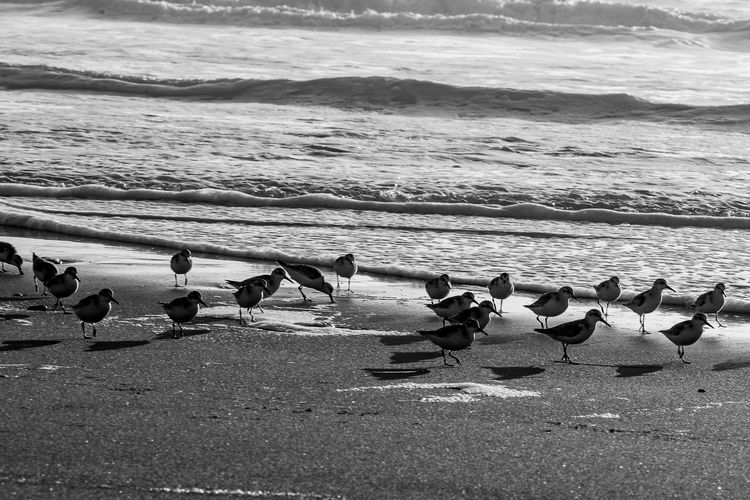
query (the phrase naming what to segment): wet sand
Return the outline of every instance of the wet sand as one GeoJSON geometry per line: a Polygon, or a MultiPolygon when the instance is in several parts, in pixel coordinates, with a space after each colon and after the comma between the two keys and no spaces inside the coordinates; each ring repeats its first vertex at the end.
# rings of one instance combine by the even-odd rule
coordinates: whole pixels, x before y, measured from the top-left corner
{"type": "MultiPolygon", "coordinates": [[[[84,340],[75,316],[26,308],[54,301],[34,293],[30,261],[21,277],[13,270],[0,275],[0,388],[2,395],[0,490],[5,498],[175,498],[179,496],[341,498],[574,498],[631,497],[744,498],[750,486],[750,437],[746,425],[750,401],[750,336],[746,317],[721,316],[728,327],[706,332],[696,345],[686,347],[687,366],[678,360],[677,349],[660,334],[638,335],[636,315],[616,303],[609,309],[613,328],[600,326],[588,342],[568,349],[577,366],[560,363],[561,344],[533,332],[534,315],[522,307],[535,297],[518,293],[505,303],[506,316],[491,321],[487,337],[478,338],[471,350],[455,353],[464,362],[456,368],[444,367],[439,349],[413,331],[440,327],[440,321],[426,308],[422,283],[357,274],[351,283],[354,293],[336,292],[334,305],[318,292],[306,291],[314,303],[303,303],[296,287],[287,283],[256,312],[256,324],[240,326],[236,303],[224,281],[270,272],[272,262],[241,262],[196,254],[187,289],[175,287],[168,259],[178,249],[144,248],[56,239],[50,234],[6,231],[0,239],[12,242],[29,262],[32,253],[57,257],[77,267],[83,284],[67,305],[108,286],[121,303],[99,327],[97,339],[84,340]],[[171,337],[171,324],[157,303],[185,294],[198,289],[210,307],[201,311],[180,340],[171,337]]],[[[685,310],[663,308],[647,317],[646,327],[655,332],[691,315],[685,310]]],[[[594,303],[573,304],[556,323],[580,318],[594,303]]],[[[489,297],[484,288],[455,286],[456,291],[474,290],[480,300],[489,297]]]]}

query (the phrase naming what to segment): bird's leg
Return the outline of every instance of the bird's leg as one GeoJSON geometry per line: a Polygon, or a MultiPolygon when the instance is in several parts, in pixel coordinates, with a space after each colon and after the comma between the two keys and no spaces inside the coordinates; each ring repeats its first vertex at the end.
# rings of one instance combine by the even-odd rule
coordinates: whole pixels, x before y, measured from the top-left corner
{"type": "Polygon", "coordinates": [[[719,327],[724,327],[727,326],[721,323],[720,322],[718,318],[718,310],[715,314],[715,320],[719,327]]]}
{"type": "MultiPolygon", "coordinates": [[[[494,297],[492,297],[492,301],[493,307],[497,308],[496,307],[496,305],[494,297]]],[[[501,309],[502,307],[502,300],[501,302],[501,309]]]]}
{"type": "Polygon", "coordinates": [[[348,292],[352,292],[351,287],[351,278],[349,278],[348,281],[348,286],[347,290],[348,292]]]}
{"type": "Polygon", "coordinates": [[[173,320],[172,327],[173,338],[177,338],[177,336],[175,326],[176,323],[173,320]]]}
{"type": "Polygon", "coordinates": [[[34,280],[35,292],[39,293],[38,292],[38,288],[37,279],[35,275],[34,280]]]}
{"type": "Polygon", "coordinates": [[[178,280],[176,272],[175,274],[175,285],[173,286],[177,287],[179,286],[178,284],[178,280]]]}
{"type": "Polygon", "coordinates": [[[337,290],[341,289],[340,288],[340,283],[339,276],[338,274],[336,275],[337,279],[337,290]]]}
{"type": "Polygon", "coordinates": [[[605,314],[605,310],[603,306],[601,304],[598,297],[597,296],[596,302],[597,304],[600,308],[602,313],[605,314]]]}
{"type": "Polygon", "coordinates": [[[93,329],[92,333],[93,337],[96,337],[96,328],[94,324],[92,322],[92,329],[93,329]]]}
{"type": "Polygon", "coordinates": [[[610,303],[611,302],[607,302],[606,307],[606,309],[604,313],[605,315],[605,319],[609,318],[608,317],[608,310],[610,303]]]}
{"type": "Polygon", "coordinates": [[[83,322],[82,321],[81,325],[83,336],[83,338],[88,339],[92,338],[88,336],[87,337],[85,330],[85,323],[83,322]]]}
{"type": "Polygon", "coordinates": [[[307,298],[307,297],[302,290],[303,286],[301,284],[298,288],[303,297],[303,300],[306,301],[310,301],[312,300],[307,298]]]}
{"type": "Polygon", "coordinates": [[[0,262],[1,270],[3,272],[7,272],[7,271],[4,267],[4,263],[2,262],[0,262]]]}
{"type": "Polygon", "coordinates": [[[647,334],[650,333],[646,331],[645,326],[645,314],[642,314],[640,317],[640,327],[639,331],[643,334],[647,334]]]}
{"type": "Polygon", "coordinates": [[[541,321],[539,316],[537,314],[536,318],[538,322],[539,322],[541,327],[544,328],[544,323],[541,321]]]}
{"type": "Polygon", "coordinates": [[[691,364],[690,362],[685,360],[684,357],[684,346],[678,346],[678,354],[681,360],[684,364],[691,364]]]}
{"type": "Polygon", "coordinates": [[[252,313],[252,307],[248,308],[247,310],[249,313],[251,317],[251,322],[255,322],[254,317],[252,313]]]}
{"type": "Polygon", "coordinates": [[[261,313],[265,314],[261,306],[260,305],[259,303],[257,306],[257,307],[260,311],[261,313]]]}
{"type": "Polygon", "coordinates": [[[448,363],[445,356],[445,349],[443,349],[442,348],[441,353],[443,357],[445,367],[446,366],[450,366],[451,367],[455,365],[453,365],[448,363]]]}
{"type": "Polygon", "coordinates": [[[184,286],[187,287],[188,283],[188,280],[187,273],[183,276],[185,276],[184,286]]]}
{"type": "Polygon", "coordinates": [[[64,305],[61,300],[59,300],[59,304],[61,309],[64,314],[69,314],[66,310],[64,306],[64,305]]]}
{"type": "Polygon", "coordinates": [[[548,317],[545,317],[545,326],[543,327],[548,328],[548,317]]]}
{"type": "MultiPolygon", "coordinates": [[[[503,299],[501,299],[500,304],[500,308],[498,312],[500,312],[502,315],[503,311],[502,309],[503,307],[503,299]]],[[[494,299],[493,301],[493,307],[494,305],[494,299]]]]}
{"type": "Polygon", "coordinates": [[[52,311],[56,311],[59,303],[60,303],[59,298],[55,303],[52,309],[52,311]]]}
{"type": "Polygon", "coordinates": [[[456,360],[457,364],[461,364],[461,362],[458,358],[453,355],[452,351],[449,351],[448,355],[452,358],[456,360]]]}
{"type": "Polygon", "coordinates": [[[241,306],[239,309],[240,321],[240,325],[245,325],[244,321],[242,317],[242,315],[241,306]]]}

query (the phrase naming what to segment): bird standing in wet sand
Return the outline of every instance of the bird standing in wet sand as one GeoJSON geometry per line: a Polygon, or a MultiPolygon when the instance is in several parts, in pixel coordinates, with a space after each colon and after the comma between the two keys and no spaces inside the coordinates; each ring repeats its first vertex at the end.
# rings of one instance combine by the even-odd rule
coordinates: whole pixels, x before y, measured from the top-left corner
{"type": "Polygon", "coordinates": [[[640,327],[638,331],[644,334],[650,333],[645,330],[645,314],[653,312],[659,307],[662,301],[662,293],[665,288],[675,292],[667,283],[665,279],[660,278],[655,280],[653,286],[648,290],[640,293],[624,304],[623,305],[639,315],[640,323],[640,327]]]}
{"type": "Polygon", "coordinates": [[[719,327],[724,327],[725,325],[721,324],[718,318],[718,313],[724,306],[726,296],[724,283],[717,283],[713,290],[700,295],[691,306],[698,312],[710,314],[712,312],[719,327]]]}
{"type": "Polygon", "coordinates": [[[259,279],[244,286],[233,294],[239,306],[240,324],[244,325],[246,324],[242,317],[242,308],[246,308],[247,312],[250,314],[251,322],[255,321],[254,317],[252,313],[252,308],[257,306],[260,310],[260,304],[265,294],[270,294],[265,281],[259,279]]]}
{"type": "Polygon", "coordinates": [[[446,326],[436,330],[420,330],[417,332],[425,337],[442,349],[442,354],[445,366],[455,366],[448,363],[446,359],[446,351],[448,351],[448,355],[456,360],[457,364],[461,364],[460,360],[452,354],[452,352],[469,348],[474,340],[476,331],[488,335],[479,325],[476,320],[469,319],[466,323],[446,326]]]}
{"type": "Polygon", "coordinates": [[[608,310],[610,303],[618,299],[622,293],[619,279],[617,276],[613,276],[607,280],[603,281],[599,284],[594,286],[597,296],[597,302],[605,318],[608,318],[608,310]],[[602,300],[606,302],[606,311],[599,301],[602,300]]]}
{"type": "Polygon", "coordinates": [[[175,287],[179,287],[177,276],[179,274],[183,274],[185,279],[184,286],[187,286],[188,282],[187,274],[192,268],[193,264],[191,251],[187,249],[182,249],[180,252],[172,256],[170,262],[170,268],[175,274],[175,287]]]}
{"type": "Polygon", "coordinates": [[[602,313],[596,309],[592,309],[588,311],[583,319],[573,321],[560,324],[551,328],[538,328],[534,330],[562,343],[563,349],[563,354],[562,361],[572,364],[576,364],[571,361],[567,353],[567,345],[584,343],[594,332],[597,322],[602,322],[608,326],[612,326],[602,317],[602,313]]]}
{"type": "Polygon", "coordinates": [[[61,299],[71,296],[76,292],[79,286],[80,280],[77,275],[77,271],[75,267],[70,266],[62,273],[55,276],[44,284],[47,289],[57,300],[52,310],[56,310],[59,305],[65,314],[65,309],[61,299]]]}
{"type": "Polygon", "coordinates": [[[39,257],[34,252],[32,255],[32,269],[34,276],[34,281],[35,291],[38,291],[38,281],[43,284],[43,291],[42,295],[47,295],[46,291],[46,287],[44,284],[58,274],[58,270],[55,264],[51,261],[43,257],[39,257]]]}
{"type": "Polygon", "coordinates": [[[492,298],[492,303],[495,304],[495,299],[500,300],[500,308],[498,312],[503,313],[502,309],[503,301],[509,297],[514,293],[514,285],[508,273],[501,273],[499,276],[491,280],[488,286],[489,292],[492,298]]]}
{"type": "Polygon", "coordinates": [[[180,297],[168,302],[159,302],[162,306],[168,316],[172,321],[172,331],[174,339],[182,336],[183,332],[182,324],[192,320],[197,314],[199,310],[199,304],[208,307],[206,303],[202,300],[202,296],[200,292],[196,291],[192,291],[185,297],[180,297]],[[175,325],[179,326],[179,336],[176,332],[175,325]]]}
{"type": "Polygon", "coordinates": [[[333,269],[337,276],[337,289],[340,289],[339,275],[340,276],[348,279],[348,286],[347,291],[351,292],[351,279],[356,273],[358,269],[358,266],[355,262],[353,254],[350,253],[339,257],[334,261],[333,269]]]}
{"type": "Polygon", "coordinates": [[[286,280],[293,284],[293,282],[287,275],[283,268],[276,268],[269,274],[259,275],[240,281],[226,280],[226,282],[234,287],[238,290],[244,286],[250,284],[254,281],[263,280],[266,282],[266,287],[269,293],[264,292],[264,298],[271,296],[277,292],[280,287],[282,280],[286,280]]]}
{"type": "Polygon", "coordinates": [[[291,278],[299,284],[298,288],[305,301],[310,301],[301,289],[305,287],[311,288],[321,292],[329,296],[330,302],[334,304],[333,293],[333,286],[325,281],[324,277],[320,270],[312,266],[301,264],[292,264],[277,260],[277,263],[284,268],[291,278]]]}
{"type": "Polygon", "coordinates": [[[695,313],[691,319],[676,324],[667,330],[660,330],[672,343],[678,346],[678,354],[681,361],[686,364],[691,364],[684,359],[684,346],[691,345],[695,343],[702,335],[704,325],[714,328],[707,320],[705,313],[695,313]]]}
{"type": "Polygon", "coordinates": [[[84,338],[89,339],[96,336],[96,328],[94,324],[104,319],[109,313],[111,309],[111,302],[119,303],[114,297],[113,290],[106,288],[99,291],[98,294],[91,295],[83,299],[77,304],[71,307],[76,316],[82,321],[81,326],[84,338]],[[92,337],[86,336],[85,327],[86,323],[90,324],[93,330],[92,337]]]}
{"type": "Polygon", "coordinates": [[[464,323],[470,319],[476,320],[482,329],[486,328],[490,322],[491,318],[490,314],[493,313],[502,318],[502,315],[495,307],[491,301],[486,300],[481,302],[478,306],[471,307],[460,312],[455,316],[448,318],[448,321],[453,324],[459,324],[464,323]]]}
{"type": "Polygon", "coordinates": [[[426,307],[430,308],[435,314],[443,319],[443,327],[445,325],[447,318],[453,317],[462,311],[471,307],[472,304],[478,304],[472,292],[466,292],[461,295],[449,297],[436,304],[426,304],[426,307]]]}
{"type": "Polygon", "coordinates": [[[548,328],[548,318],[560,315],[567,310],[570,298],[580,301],[575,295],[573,289],[569,286],[564,286],[555,292],[548,292],[541,295],[534,303],[524,306],[536,314],[536,318],[542,327],[548,328]],[[540,316],[546,317],[544,323],[540,320],[540,316]]]}
{"type": "Polygon", "coordinates": [[[431,300],[431,303],[434,303],[434,300],[441,300],[448,296],[452,288],[452,285],[448,274],[442,274],[441,276],[428,280],[425,284],[426,291],[431,300]]]}
{"type": "Polygon", "coordinates": [[[22,257],[17,252],[15,247],[11,243],[0,241],[0,264],[2,272],[7,272],[4,266],[5,262],[17,267],[20,275],[24,274],[21,268],[23,261],[22,257]]]}

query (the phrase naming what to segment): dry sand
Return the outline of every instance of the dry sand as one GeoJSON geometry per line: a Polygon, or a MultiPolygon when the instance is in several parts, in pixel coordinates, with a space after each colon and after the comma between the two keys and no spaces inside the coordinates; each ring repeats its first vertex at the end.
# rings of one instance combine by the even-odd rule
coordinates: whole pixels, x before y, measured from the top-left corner
{"type": "MultiPolygon", "coordinates": [[[[355,275],[352,293],[340,292],[332,306],[324,295],[309,290],[313,303],[303,303],[296,288],[287,283],[263,307],[252,326],[239,326],[236,303],[224,281],[270,272],[272,262],[241,262],[196,254],[187,290],[200,290],[208,304],[179,339],[171,339],[171,324],[156,303],[188,293],[176,287],[168,263],[174,250],[56,239],[55,235],[6,230],[0,239],[14,243],[26,260],[35,253],[60,258],[77,267],[83,283],[68,305],[106,286],[112,288],[121,303],[99,327],[96,340],[84,340],[75,316],[27,309],[30,305],[54,303],[34,293],[30,261],[21,277],[13,270],[0,275],[0,388],[3,396],[0,425],[0,496],[26,498],[177,498],[181,496],[339,498],[586,498],[620,497],[744,498],[750,488],[750,435],[748,431],[750,347],[746,318],[723,316],[729,327],[707,332],[696,345],[685,348],[689,366],[678,361],[676,348],[660,334],[638,335],[636,315],[616,304],[610,308],[611,329],[601,325],[587,343],[568,349],[577,366],[560,363],[561,345],[542,335],[531,333],[537,322],[522,306],[534,299],[518,293],[505,303],[506,316],[494,320],[472,349],[458,353],[462,366],[445,368],[438,348],[413,333],[416,329],[440,327],[440,321],[426,308],[422,283],[355,275]]],[[[689,312],[663,308],[647,317],[647,327],[654,332],[689,316],[689,312]]],[[[581,317],[593,304],[574,304],[556,323],[581,317]]],[[[455,287],[488,299],[486,289],[455,287]]]]}

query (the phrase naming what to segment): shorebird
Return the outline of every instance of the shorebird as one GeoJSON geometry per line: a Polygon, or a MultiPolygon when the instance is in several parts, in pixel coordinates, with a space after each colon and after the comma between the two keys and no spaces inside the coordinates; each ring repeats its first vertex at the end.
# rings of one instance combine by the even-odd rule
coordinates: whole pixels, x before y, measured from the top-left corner
{"type": "Polygon", "coordinates": [[[64,272],[55,276],[43,284],[47,289],[57,300],[52,310],[56,310],[59,305],[65,313],[65,309],[61,299],[73,295],[77,290],[81,281],[78,277],[76,268],[71,266],[65,269],[64,272]]]}
{"type": "Polygon", "coordinates": [[[46,295],[46,287],[44,284],[58,274],[58,270],[55,264],[51,261],[43,257],[40,257],[33,253],[32,269],[34,276],[34,281],[35,291],[38,291],[38,281],[43,284],[43,291],[42,295],[46,295]]]}
{"type": "Polygon", "coordinates": [[[570,298],[580,301],[574,293],[573,289],[569,286],[564,286],[555,292],[548,292],[541,295],[533,304],[523,306],[528,308],[536,314],[536,318],[542,327],[548,328],[548,318],[557,316],[563,313],[568,307],[568,303],[570,298]],[[546,317],[544,323],[540,320],[540,316],[546,317]]]}
{"type": "Polygon", "coordinates": [[[701,313],[713,313],[716,321],[719,327],[724,327],[725,325],[721,324],[718,318],[718,313],[724,306],[726,294],[725,293],[725,285],[722,283],[717,283],[713,290],[700,295],[691,306],[701,313]]]}
{"type": "Polygon", "coordinates": [[[583,319],[573,321],[560,324],[551,328],[538,328],[533,331],[545,334],[551,338],[562,343],[563,349],[563,354],[562,361],[574,364],[570,359],[567,353],[567,349],[568,345],[582,343],[592,336],[597,322],[602,322],[608,326],[612,326],[602,317],[602,313],[596,309],[592,309],[588,311],[583,319]]]}
{"type": "Polygon", "coordinates": [[[250,314],[251,322],[255,321],[252,312],[252,308],[256,306],[260,308],[260,304],[265,294],[269,293],[264,280],[256,280],[247,285],[244,286],[234,293],[237,302],[240,307],[239,311],[240,317],[240,324],[242,325],[246,324],[242,317],[242,308],[246,308],[247,312],[250,314]]]}
{"type": "Polygon", "coordinates": [[[85,328],[86,323],[90,324],[93,329],[92,336],[96,338],[96,328],[94,324],[104,319],[109,313],[111,309],[111,302],[120,303],[114,298],[113,290],[106,288],[101,290],[96,294],[88,296],[72,307],[73,313],[82,321],[81,326],[84,338],[93,338],[86,335],[85,328]]]}
{"type": "Polygon", "coordinates": [[[180,252],[172,256],[170,262],[170,268],[175,274],[175,287],[178,287],[177,275],[182,273],[185,277],[184,286],[187,286],[188,282],[187,274],[192,268],[192,258],[190,250],[186,249],[182,249],[180,252]]]}
{"type": "Polygon", "coordinates": [[[301,289],[304,287],[312,288],[329,296],[330,302],[335,303],[332,295],[333,291],[333,286],[325,281],[324,277],[320,270],[312,266],[301,264],[292,264],[277,260],[277,263],[285,269],[291,278],[299,284],[298,288],[305,301],[310,301],[301,289]]]}
{"type": "Polygon", "coordinates": [[[667,283],[665,279],[661,278],[655,280],[653,286],[648,290],[637,295],[623,305],[639,315],[640,323],[639,331],[643,334],[651,333],[645,330],[645,314],[653,312],[660,306],[662,299],[662,290],[667,289],[676,292],[667,283]]]}
{"type": "Polygon", "coordinates": [[[426,307],[430,308],[435,314],[443,319],[443,325],[445,326],[446,319],[455,316],[463,310],[470,308],[473,303],[478,304],[472,292],[466,292],[459,296],[454,296],[446,298],[436,304],[426,304],[426,307]]]}
{"type": "Polygon", "coordinates": [[[495,299],[500,299],[500,308],[499,312],[502,313],[502,305],[504,300],[511,296],[514,292],[514,285],[508,273],[501,273],[499,276],[491,280],[488,286],[489,292],[492,298],[493,306],[495,303],[495,299]]]}
{"type": "Polygon", "coordinates": [[[185,297],[180,297],[168,302],[159,302],[162,306],[168,316],[172,321],[172,330],[174,339],[182,336],[183,330],[181,324],[192,320],[197,314],[199,310],[199,304],[208,307],[202,299],[201,293],[197,291],[192,291],[185,297]],[[179,337],[176,332],[175,325],[179,325],[179,337]]]}
{"type": "Polygon", "coordinates": [[[337,289],[340,289],[339,275],[340,276],[348,279],[348,286],[347,291],[351,291],[350,284],[351,286],[351,279],[356,273],[358,269],[358,266],[355,262],[353,254],[350,253],[339,257],[334,261],[333,269],[337,276],[337,289]]]}
{"type": "Polygon", "coordinates": [[[448,296],[452,287],[450,279],[448,274],[442,274],[441,276],[428,280],[425,284],[426,291],[431,300],[431,303],[434,303],[434,300],[441,300],[448,296]]]}
{"type": "Polygon", "coordinates": [[[621,294],[620,280],[617,276],[613,276],[607,280],[603,281],[599,284],[594,286],[597,296],[597,303],[607,319],[608,315],[608,308],[610,303],[618,299],[621,294]],[[600,300],[604,300],[606,303],[606,309],[601,305],[600,300]]]}
{"type": "Polygon", "coordinates": [[[660,330],[672,343],[678,346],[678,354],[680,359],[683,363],[690,364],[690,362],[684,359],[684,346],[691,345],[697,341],[702,336],[704,325],[714,328],[707,320],[705,313],[695,313],[691,319],[676,324],[667,330],[660,330]]]}
{"type": "Polygon", "coordinates": [[[24,274],[21,267],[23,262],[22,257],[18,254],[15,247],[11,243],[0,241],[0,266],[2,272],[8,272],[4,267],[4,263],[7,263],[17,267],[20,275],[24,274]]]}
{"type": "Polygon", "coordinates": [[[448,318],[449,323],[460,324],[464,323],[470,319],[476,320],[482,329],[486,328],[489,323],[491,318],[490,314],[493,313],[498,316],[502,317],[501,313],[497,311],[493,303],[489,300],[485,300],[478,305],[461,311],[455,316],[448,318]]]}
{"type": "Polygon", "coordinates": [[[469,319],[466,323],[446,326],[436,330],[420,330],[417,332],[425,337],[442,349],[442,354],[445,366],[455,366],[447,362],[445,352],[448,351],[448,355],[456,360],[457,364],[461,364],[460,360],[452,354],[452,352],[469,348],[474,340],[476,332],[481,332],[487,335],[476,320],[469,319]]]}
{"type": "Polygon", "coordinates": [[[264,292],[264,298],[271,296],[277,292],[280,287],[282,280],[286,280],[293,284],[293,282],[287,275],[283,268],[278,267],[274,269],[270,274],[259,275],[240,281],[226,280],[227,283],[238,289],[251,283],[258,280],[264,280],[266,283],[266,287],[269,293],[264,292]]]}

